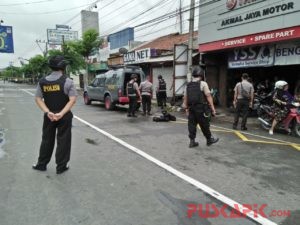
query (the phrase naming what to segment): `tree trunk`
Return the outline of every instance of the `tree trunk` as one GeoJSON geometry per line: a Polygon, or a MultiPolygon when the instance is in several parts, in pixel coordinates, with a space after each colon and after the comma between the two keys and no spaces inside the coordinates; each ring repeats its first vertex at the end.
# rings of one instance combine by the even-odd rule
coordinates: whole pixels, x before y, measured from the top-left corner
{"type": "Polygon", "coordinates": [[[89,63],[88,65],[88,60],[86,60],[87,64],[86,62],[86,73],[84,74],[83,75],[84,90],[85,92],[87,90],[88,82],[88,67],[89,63]]]}

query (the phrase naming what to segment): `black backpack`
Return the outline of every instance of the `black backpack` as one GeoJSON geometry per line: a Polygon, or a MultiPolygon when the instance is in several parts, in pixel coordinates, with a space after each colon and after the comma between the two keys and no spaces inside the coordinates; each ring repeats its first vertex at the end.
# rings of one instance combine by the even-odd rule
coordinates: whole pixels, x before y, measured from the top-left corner
{"type": "Polygon", "coordinates": [[[166,91],[166,82],[162,79],[160,79],[159,82],[159,91],[166,91]]]}
{"type": "Polygon", "coordinates": [[[134,95],[135,94],[134,83],[132,83],[128,82],[127,85],[127,89],[128,95],[134,95]]]}
{"type": "Polygon", "coordinates": [[[204,103],[204,97],[202,92],[200,88],[200,86],[201,82],[189,82],[187,85],[187,92],[188,106],[192,106],[202,104],[204,103]]]}
{"type": "MultiPolygon", "coordinates": [[[[241,90],[241,94],[244,100],[245,99],[250,100],[251,96],[251,94],[244,89],[242,83],[240,83],[241,90]]],[[[251,88],[250,91],[251,93],[251,88]]]]}

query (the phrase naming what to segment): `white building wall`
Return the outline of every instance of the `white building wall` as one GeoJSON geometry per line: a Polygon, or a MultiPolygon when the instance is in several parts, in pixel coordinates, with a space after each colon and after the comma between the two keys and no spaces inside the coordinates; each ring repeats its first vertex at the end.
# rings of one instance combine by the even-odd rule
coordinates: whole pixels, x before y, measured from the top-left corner
{"type": "MultiPolygon", "coordinates": [[[[158,75],[162,75],[162,76],[166,83],[167,87],[167,97],[172,97],[173,95],[173,91],[172,87],[173,83],[173,67],[154,67],[152,71],[153,79],[153,83],[154,93],[158,85],[158,75]]],[[[155,94],[153,97],[156,98],[155,94]]]]}

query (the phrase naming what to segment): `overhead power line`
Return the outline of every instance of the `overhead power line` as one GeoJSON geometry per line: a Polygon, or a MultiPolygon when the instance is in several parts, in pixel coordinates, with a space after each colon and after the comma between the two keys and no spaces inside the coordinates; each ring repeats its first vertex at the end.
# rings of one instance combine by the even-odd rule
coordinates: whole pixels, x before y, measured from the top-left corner
{"type": "MultiPolygon", "coordinates": [[[[112,0],[112,1],[103,6],[104,7],[99,7],[98,11],[97,9],[98,12],[103,9],[107,7],[113,3],[117,1],[118,0],[112,0]]],[[[81,20],[80,18],[79,20],[78,20],[70,25],[72,27],[82,21],[81,20]]],[[[81,14],[79,13],[73,17],[74,19],[81,14]]],[[[128,2],[130,3],[134,1],[135,0],[128,2]]],[[[105,17],[106,15],[101,16],[103,15],[100,16],[105,17]]],[[[126,5],[125,3],[123,6],[126,5]]],[[[108,12],[107,16],[109,14],[108,12]]],[[[68,21],[69,22],[72,20],[68,21]]]]}
{"type": "Polygon", "coordinates": [[[3,5],[3,7],[8,6],[12,6],[27,5],[38,4],[47,2],[56,1],[54,0],[42,0],[44,1],[29,2],[18,3],[4,4],[0,4],[1,8],[3,5]]]}
{"type": "MultiPolygon", "coordinates": [[[[35,44],[35,42],[33,46],[31,46],[24,51],[22,52],[24,53],[18,55],[25,56],[29,55],[29,53],[31,53],[33,49],[36,49],[37,48],[35,44]]],[[[101,1],[102,0],[97,0],[89,4],[86,5],[90,6],[95,5],[97,3],[101,1]]],[[[61,23],[63,24],[66,24],[76,18],[77,16],[73,17],[72,17],[65,22],[61,23]]],[[[41,35],[39,38],[36,39],[43,39],[41,35]]],[[[15,60],[15,62],[19,60],[15,59],[14,62],[15,60]]],[[[77,14],[80,15],[80,13],[77,14]]]]}
{"type": "MultiPolygon", "coordinates": [[[[134,26],[134,28],[141,27],[145,26],[146,25],[150,25],[148,24],[154,23],[154,25],[161,22],[168,20],[174,17],[178,16],[178,10],[175,10],[171,12],[158,17],[154,18],[150,20],[134,26]]],[[[192,8],[191,9],[189,5],[184,7],[183,7],[181,12],[184,13],[189,12],[192,8]]],[[[192,9],[199,8],[200,5],[197,5],[192,9]]]]}
{"type": "Polygon", "coordinates": [[[120,29],[120,27],[125,25],[135,20],[141,16],[153,10],[158,7],[161,7],[161,5],[171,0],[162,0],[158,2],[154,5],[138,14],[139,15],[136,15],[125,21],[120,24],[116,25],[108,30],[104,35],[107,35],[115,31],[120,29]]]}
{"type": "Polygon", "coordinates": [[[91,5],[92,4],[86,4],[84,5],[83,5],[71,8],[64,9],[60,10],[52,11],[37,13],[28,13],[12,12],[0,12],[1,13],[3,14],[18,15],[30,16],[35,15],[35,16],[37,15],[41,15],[52,14],[64,12],[73,10],[91,5]]]}
{"type": "MultiPolygon", "coordinates": [[[[166,30],[166,29],[174,26],[174,24],[170,25],[169,25],[159,28],[159,29],[152,32],[147,32],[147,33],[136,36],[135,38],[139,38],[151,35],[162,31],[166,30]]],[[[190,21],[184,21],[183,24],[185,24],[189,22],[190,21]]],[[[179,20],[175,25],[176,27],[179,23],[179,20]]],[[[196,15],[195,18],[199,17],[199,15],[196,15]]],[[[195,30],[197,30],[196,28],[195,30]]]]}

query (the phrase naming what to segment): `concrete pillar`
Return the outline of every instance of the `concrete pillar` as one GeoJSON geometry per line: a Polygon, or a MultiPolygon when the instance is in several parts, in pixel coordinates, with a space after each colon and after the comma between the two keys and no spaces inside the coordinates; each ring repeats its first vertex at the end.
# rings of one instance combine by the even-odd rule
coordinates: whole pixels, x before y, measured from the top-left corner
{"type": "Polygon", "coordinates": [[[219,88],[220,106],[222,107],[226,107],[227,105],[227,73],[227,65],[220,65],[219,74],[219,88]]]}

